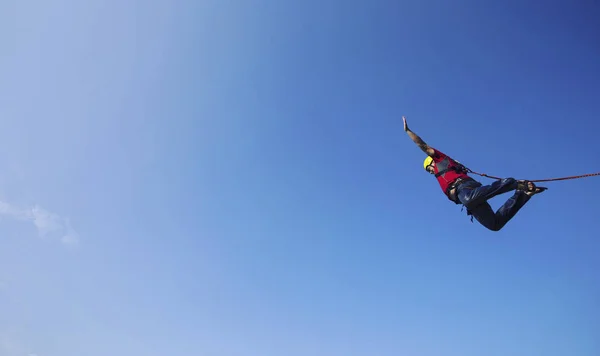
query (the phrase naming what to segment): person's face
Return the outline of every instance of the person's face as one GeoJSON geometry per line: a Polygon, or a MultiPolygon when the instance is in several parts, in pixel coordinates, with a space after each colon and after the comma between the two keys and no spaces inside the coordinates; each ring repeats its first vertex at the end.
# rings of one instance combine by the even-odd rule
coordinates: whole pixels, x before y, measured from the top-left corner
{"type": "Polygon", "coordinates": [[[434,170],[435,162],[432,161],[426,168],[427,172],[431,173],[429,174],[434,174],[434,170]]]}

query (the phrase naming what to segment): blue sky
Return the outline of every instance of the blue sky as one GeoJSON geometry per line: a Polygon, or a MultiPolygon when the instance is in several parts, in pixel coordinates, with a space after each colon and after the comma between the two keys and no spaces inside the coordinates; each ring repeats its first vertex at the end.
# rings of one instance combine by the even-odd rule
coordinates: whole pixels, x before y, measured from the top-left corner
{"type": "MultiPolygon", "coordinates": [[[[596,178],[548,183],[549,191],[533,198],[501,232],[493,233],[474,222],[443,196],[435,180],[422,169],[423,154],[402,132],[402,114],[425,141],[474,169],[495,175],[534,179],[598,172],[599,58],[599,7],[589,2],[547,2],[415,1],[135,1],[100,0],[10,1],[0,3],[0,118],[0,354],[4,356],[154,355],[261,356],[382,355],[443,356],[600,355],[600,285],[598,251],[596,178]]],[[[501,196],[490,202],[497,208],[507,196],[501,196]]]]}

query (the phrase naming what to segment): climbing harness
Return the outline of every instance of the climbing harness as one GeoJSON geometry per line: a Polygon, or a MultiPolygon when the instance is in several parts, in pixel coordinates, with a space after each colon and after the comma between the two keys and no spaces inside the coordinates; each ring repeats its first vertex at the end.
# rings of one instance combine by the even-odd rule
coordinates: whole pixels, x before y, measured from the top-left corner
{"type": "Polygon", "coordinates": [[[436,178],[444,174],[449,171],[454,171],[460,174],[461,173],[466,173],[473,172],[459,162],[455,160],[451,160],[454,164],[446,168],[441,170],[437,173],[435,175],[436,178]]]}
{"type": "MultiPolygon", "coordinates": [[[[541,179],[533,180],[529,180],[527,181],[534,182],[539,182],[558,181],[565,180],[576,179],[595,176],[600,176],[600,172],[595,172],[597,173],[592,173],[580,175],[564,177],[557,178],[541,179]]],[[[504,178],[488,175],[484,173],[480,173],[470,170],[472,169],[467,168],[467,172],[484,177],[500,180],[504,178]]]]}

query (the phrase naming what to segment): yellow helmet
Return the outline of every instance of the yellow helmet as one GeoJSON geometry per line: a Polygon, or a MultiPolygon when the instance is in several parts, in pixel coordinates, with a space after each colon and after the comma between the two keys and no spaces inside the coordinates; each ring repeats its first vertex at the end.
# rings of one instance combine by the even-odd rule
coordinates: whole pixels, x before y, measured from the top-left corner
{"type": "Polygon", "coordinates": [[[424,167],[425,169],[430,165],[433,160],[433,158],[429,156],[427,156],[424,161],[424,167]]]}

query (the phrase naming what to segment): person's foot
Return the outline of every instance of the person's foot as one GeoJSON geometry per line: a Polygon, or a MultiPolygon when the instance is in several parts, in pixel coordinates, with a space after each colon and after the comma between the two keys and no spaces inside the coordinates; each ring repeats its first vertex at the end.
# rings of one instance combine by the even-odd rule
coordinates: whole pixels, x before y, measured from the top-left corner
{"type": "Polygon", "coordinates": [[[548,188],[544,187],[538,187],[532,182],[524,180],[520,180],[519,182],[518,180],[518,187],[517,189],[522,191],[529,196],[533,196],[534,195],[542,192],[546,190],[548,188]]]}

